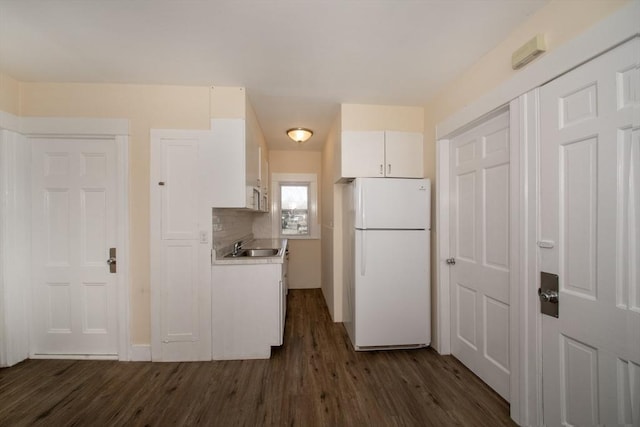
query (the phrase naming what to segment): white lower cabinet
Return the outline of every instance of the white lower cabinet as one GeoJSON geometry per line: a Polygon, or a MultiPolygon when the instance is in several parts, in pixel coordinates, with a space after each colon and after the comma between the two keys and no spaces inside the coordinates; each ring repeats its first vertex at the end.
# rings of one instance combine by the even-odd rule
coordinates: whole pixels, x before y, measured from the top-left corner
{"type": "Polygon", "coordinates": [[[212,266],[212,354],[214,360],[260,359],[270,357],[272,346],[282,345],[286,307],[286,292],[283,271],[283,264],[277,263],[268,264],[229,264],[212,266]]]}

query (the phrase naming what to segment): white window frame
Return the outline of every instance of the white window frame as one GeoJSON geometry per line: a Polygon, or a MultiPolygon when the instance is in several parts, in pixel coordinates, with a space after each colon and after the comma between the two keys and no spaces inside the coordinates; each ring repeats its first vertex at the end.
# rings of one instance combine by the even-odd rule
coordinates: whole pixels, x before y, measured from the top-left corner
{"type": "Polygon", "coordinates": [[[272,204],[271,209],[272,236],[280,238],[299,240],[320,239],[320,227],[318,219],[318,199],[317,174],[295,174],[273,173],[271,179],[272,204]],[[309,212],[308,217],[309,233],[304,235],[287,235],[281,234],[281,212],[280,189],[282,184],[287,185],[308,185],[308,208],[309,212]]]}

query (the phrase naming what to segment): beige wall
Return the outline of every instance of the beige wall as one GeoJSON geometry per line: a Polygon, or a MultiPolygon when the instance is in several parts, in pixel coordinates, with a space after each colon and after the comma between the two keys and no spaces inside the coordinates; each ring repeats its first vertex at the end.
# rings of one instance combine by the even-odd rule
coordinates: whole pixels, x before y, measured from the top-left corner
{"type": "Polygon", "coordinates": [[[0,73],[0,110],[18,116],[20,113],[20,83],[8,75],[0,73]]]}
{"type": "Polygon", "coordinates": [[[251,107],[247,103],[245,87],[229,87],[211,86],[210,111],[211,118],[246,118],[247,108],[251,107]]]}
{"type": "MultiPolygon", "coordinates": [[[[288,274],[290,288],[321,288],[321,239],[301,240],[289,239],[290,259],[288,274]]],[[[302,151],[269,151],[269,173],[294,173],[317,174],[318,184],[318,207],[319,223],[322,224],[323,203],[321,199],[322,189],[322,161],[320,152],[302,151]]]]}
{"type": "Polygon", "coordinates": [[[149,215],[150,129],[210,129],[209,87],[91,84],[21,83],[22,108],[20,114],[26,116],[124,118],[130,120],[130,168],[130,225],[131,275],[130,279],[131,297],[131,339],[133,344],[150,344],[150,304],[149,215]]]}
{"type": "Polygon", "coordinates": [[[382,131],[387,130],[413,132],[423,132],[424,128],[424,109],[420,107],[358,104],[341,104],[341,126],[343,131],[382,131]]]}
{"type": "Polygon", "coordinates": [[[578,35],[631,0],[553,0],[518,27],[504,40],[463,73],[448,84],[425,106],[425,172],[427,177],[435,179],[435,128],[437,124],[515,75],[519,71],[511,69],[511,56],[514,51],[537,34],[545,34],[549,52],[578,35]]]}

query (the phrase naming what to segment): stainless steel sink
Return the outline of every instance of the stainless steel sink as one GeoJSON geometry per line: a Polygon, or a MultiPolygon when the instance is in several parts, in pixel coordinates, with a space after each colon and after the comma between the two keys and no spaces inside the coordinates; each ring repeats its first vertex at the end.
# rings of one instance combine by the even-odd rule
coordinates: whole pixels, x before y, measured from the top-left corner
{"type": "Polygon", "coordinates": [[[279,249],[270,248],[268,249],[248,249],[239,251],[236,255],[230,254],[226,255],[225,258],[232,258],[255,257],[273,257],[278,255],[279,249]]]}
{"type": "Polygon", "coordinates": [[[279,249],[274,249],[271,248],[267,249],[249,249],[245,250],[246,255],[244,256],[253,257],[272,257],[278,255],[279,249]]]}

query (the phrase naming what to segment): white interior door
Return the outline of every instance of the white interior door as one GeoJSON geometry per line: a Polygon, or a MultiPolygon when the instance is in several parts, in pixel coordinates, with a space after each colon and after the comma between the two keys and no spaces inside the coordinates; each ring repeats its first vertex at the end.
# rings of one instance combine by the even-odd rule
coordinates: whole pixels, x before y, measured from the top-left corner
{"type": "Polygon", "coordinates": [[[509,353],[510,307],[509,284],[509,175],[509,113],[504,112],[452,139],[450,145],[450,196],[451,252],[456,263],[450,267],[451,343],[452,354],[479,376],[505,399],[509,401],[509,386],[510,366],[509,353]]]}
{"type": "Polygon", "coordinates": [[[112,274],[107,263],[110,248],[116,248],[116,176],[117,172],[116,147],[114,140],[32,138],[32,334],[31,355],[118,355],[117,288],[116,274],[112,274]]]}
{"type": "Polygon", "coordinates": [[[541,238],[552,248],[540,249],[541,270],[559,275],[559,318],[542,315],[544,425],[640,425],[640,77],[638,63],[640,40],[636,38],[553,81],[541,88],[540,184],[541,238]]]}
{"type": "Polygon", "coordinates": [[[210,262],[212,211],[203,193],[204,174],[209,167],[211,142],[204,139],[206,133],[190,131],[152,131],[151,189],[151,272],[152,304],[152,361],[180,361],[211,360],[211,267],[210,262]]]}

